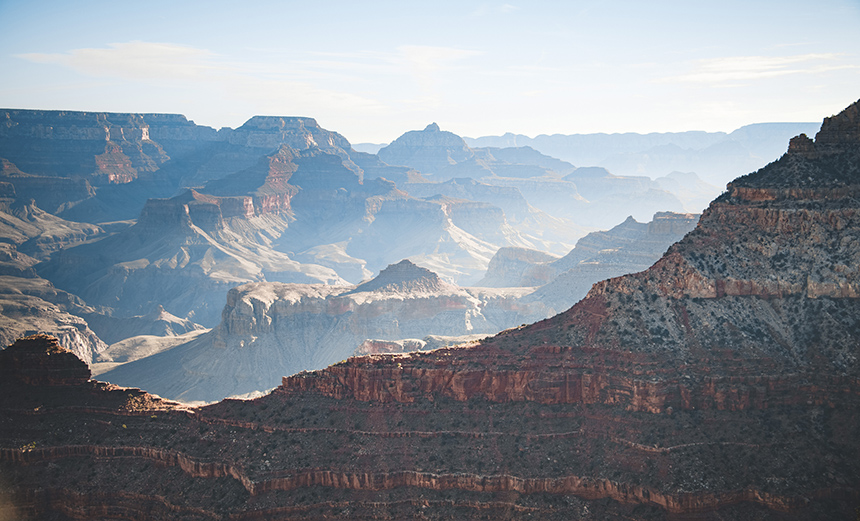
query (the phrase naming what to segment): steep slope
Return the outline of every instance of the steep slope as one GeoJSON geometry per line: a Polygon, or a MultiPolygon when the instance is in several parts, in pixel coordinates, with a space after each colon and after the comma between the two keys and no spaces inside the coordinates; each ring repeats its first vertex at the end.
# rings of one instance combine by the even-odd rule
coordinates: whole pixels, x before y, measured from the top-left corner
{"type": "Polygon", "coordinates": [[[650,267],[665,253],[666,249],[694,228],[699,219],[699,214],[656,213],[649,223],[639,223],[630,218],[607,232],[595,232],[578,241],[576,247],[559,260],[543,265],[537,265],[523,274],[528,278],[550,280],[527,297],[526,301],[539,301],[555,312],[566,310],[585,296],[594,284],[601,280],[641,271],[650,267]]]}
{"type": "Polygon", "coordinates": [[[0,276],[0,345],[7,345],[17,338],[37,333],[49,333],[59,339],[60,344],[83,360],[89,363],[93,357],[108,347],[89,327],[81,315],[94,312],[93,308],[87,306],[77,297],[54,287],[46,280],[33,276],[0,276]]]}
{"type": "Polygon", "coordinates": [[[32,200],[27,203],[15,202],[8,205],[0,205],[0,241],[16,245],[16,250],[40,260],[45,260],[54,252],[97,237],[105,233],[101,228],[92,224],[80,223],[65,220],[43,211],[32,200]]]}
{"type": "Polygon", "coordinates": [[[458,287],[443,281],[433,272],[405,260],[381,271],[377,277],[360,285],[346,288],[326,285],[259,283],[240,286],[229,292],[221,323],[210,333],[159,354],[130,363],[103,374],[99,378],[113,383],[145,388],[166,397],[185,400],[213,401],[227,396],[269,389],[276,386],[283,375],[326,366],[349,356],[366,339],[394,340],[437,335],[491,334],[511,325],[545,316],[545,309],[538,303],[527,306],[518,303],[518,298],[530,290],[484,290],[458,287]]]}
{"type": "Polygon", "coordinates": [[[343,282],[333,270],[320,266],[299,264],[271,247],[265,239],[286,229],[289,220],[280,214],[255,216],[251,197],[216,198],[191,191],[171,199],[149,201],[136,224],[117,234],[98,241],[63,250],[37,268],[39,273],[59,286],[80,296],[90,303],[115,309],[118,316],[130,316],[150,313],[159,306],[177,316],[210,326],[216,324],[221,304],[228,289],[240,283],[269,279],[302,282],[343,282]]]}
{"type": "Polygon", "coordinates": [[[42,211],[31,202],[27,204],[13,201],[0,199],[0,345],[5,345],[19,337],[38,332],[49,333],[59,338],[60,344],[87,362],[96,354],[108,347],[88,326],[80,316],[95,311],[77,297],[54,287],[49,281],[39,278],[34,268],[41,259],[46,259],[54,251],[101,235],[104,231],[97,226],[67,221],[42,211]]]}
{"type": "Polygon", "coordinates": [[[700,216],[693,214],[680,214],[663,212],[655,214],[651,222],[641,224],[631,217],[608,231],[593,232],[580,239],[574,248],[561,258],[551,257],[538,251],[509,248],[500,249],[490,262],[486,275],[477,285],[491,287],[540,286],[535,292],[525,297],[526,301],[544,303],[553,313],[567,309],[583,297],[594,283],[604,279],[644,270],[658,260],[668,247],[694,228],[700,216]]]}

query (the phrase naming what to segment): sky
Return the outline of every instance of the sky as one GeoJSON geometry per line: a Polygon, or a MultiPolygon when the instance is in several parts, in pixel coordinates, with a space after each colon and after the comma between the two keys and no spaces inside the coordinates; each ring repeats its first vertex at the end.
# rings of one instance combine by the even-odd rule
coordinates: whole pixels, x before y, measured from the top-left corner
{"type": "Polygon", "coordinates": [[[206,1],[0,0],[0,107],[111,112],[180,113],[201,125],[235,128],[254,115],[308,116],[355,143],[386,143],[432,122],[461,136],[476,137],[510,132],[527,135],[608,132],[730,131],[747,124],[763,122],[817,122],[860,99],[860,0],[628,1],[342,1],[206,1]]]}

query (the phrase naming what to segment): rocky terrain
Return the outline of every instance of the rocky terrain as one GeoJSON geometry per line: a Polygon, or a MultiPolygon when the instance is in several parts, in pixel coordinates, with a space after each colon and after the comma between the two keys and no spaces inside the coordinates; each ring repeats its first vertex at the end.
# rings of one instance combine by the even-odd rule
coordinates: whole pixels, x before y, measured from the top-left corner
{"type": "Polygon", "coordinates": [[[208,333],[154,355],[124,365],[100,375],[101,379],[117,384],[144,388],[165,397],[187,401],[213,401],[229,396],[270,389],[278,385],[282,376],[326,366],[347,358],[367,339],[391,341],[435,335],[489,335],[516,324],[533,321],[548,316],[545,307],[539,302],[524,304],[521,299],[531,288],[496,289],[462,288],[443,281],[433,272],[405,260],[382,270],[376,278],[356,286],[262,283],[246,284],[230,290],[220,324],[208,333]]]}
{"type": "Polygon", "coordinates": [[[20,337],[39,332],[47,332],[57,337],[62,345],[85,361],[91,361],[94,355],[108,347],[90,328],[81,315],[96,312],[78,297],[56,288],[49,281],[39,277],[35,269],[40,260],[47,259],[54,251],[103,235],[103,230],[97,226],[66,221],[41,210],[31,200],[24,204],[15,200],[14,188],[7,183],[5,197],[0,197],[0,344],[5,346],[20,337]]]}
{"type": "MultiPolygon", "coordinates": [[[[261,391],[275,387],[281,376],[305,370],[320,369],[358,352],[362,354],[424,350],[457,342],[437,343],[425,336],[456,336],[465,341],[492,334],[512,326],[546,318],[568,308],[584,296],[592,284],[604,278],[642,270],[653,264],[668,247],[695,226],[697,215],[661,213],[651,223],[639,223],[631,218],[609,231],[589,233],[564,258],[525,248],[501,248],[494,257],[480,287],[459,287],[442,281],[437,274],[406,260],[382,270],[376,278],[356,286],[330,286],[261,282],[233,289],[221,316],[221,323],[208,335],[183,342],[165,341],[158,342],[130,340],[116,347],[126,354],[138,345],[140,353],[115,359],[110,350],[95,358],[100,363],[132,361],[168,349],[173,350],[103,374],[99,377],[113,383],[144,388],[171,399],[213,401],[229,396],[261,391]]],[[[92,327],[111,343],[133,336],[121,319],[94,321],[92,327]],[[109,338],[105,326],[122,327],[109,338]]],[[[155,320],[135,326],[141,335],[165,326],[155,320]]],[[[100,374],[117,365],[96,367],[100,374]]]]}
{"type": "MultiPolygon", "coordinates": [[[[603,279],[643,270],[658,260],[668,247],[694,228],[699,215],[661,212],[656,214],[650,222],[641,223],[630,217],[609,230],[590,233],[578,241],[575,247],[561,258],[536,250],[501,248],[491,261],[486,276],[476,285],[492,287],[543,286],[570,269],[586,270],[599,265],[606,269],[621,272],[597,278],[587,285],[587,289],[595,282],[603,279]]],[[[576,300],[584,296],[584,291],[576,300]]]]}
{"type": "Polygon", "coordinates": [[[619,225],[605,232],[593,232],[577,242],[577,246],[561,259],[546,263],[537,263],[523,270],[521,284],[533,280],[547,280],[533,293],[525,297],[525,301],[542,302],[555,313],[565,310],[583,298],[595,283],[605,279],[642,271],[650,267],[666,252],[667,248],[695,228],[700,215],[659,212],[647,223],[639,223],[630,217],[619,225]]]}
{"type": "Polygon", "coordinates": [[[506,331],[472,346],[406,354],[351,358],[326,369],[287,377],[271,394],[251,401],[228,400],[192,410],[142,392],[88,381],[86,367],[45,337],[28,338],[0,353],[0,460],[7,517],[86,519],[224,519],[685,519],[790,520],[854,518],[860,497],[860,473],[854,464],[860,456],[860,367],[857,350],[860,339],[860,101],[823,124],[814,141],[803,135],[793,139],[783,158],[737,181],[703,213],[698,225],[647,271],[599,282],[575,307],[550,319],[506,331]]]}
{"type": "Polygon", "coordinates": [[[178,319],[214,328],[229,289],[239,284],[268,281],[295,283],[357,284],[392,263],[407,258],[460,285],[469,286],[482,277],[498,248],[525,248],[562,256],[593,226],[611,222],[619,207],[636,212],[638,196],[653,198],[646,209],[680,209],[680,203],[654,182],[604,174],[585,199],[576,183],[561,177],[580,175],[583,170],[527,147],[470,148],[462,138],[432,125],[421,132],[407,133],[378,156],[355,151],[345,137],[321,127],[312,118],[255,116],[239,128],[214,130],[172,114],[129,114],[0,109],[0,241],[15,246],[2,266],[8,276],[40,277],[81,301],[80,310],[56,310],[27,282],[8,280],[1,289],[10,301],[29,295],[9,324],[7,339],[35,329],[34,318],[70,348],[69,323],[83,326],[90,346],[75,348],[87,361],[104,346],[95,340],[120,341],[133,332],[152,333],[156,324],[140,320],[162,309],[178,319]],[[76,314],[84,323],[67,316],[51,319],[55,312],[76,314]]]}

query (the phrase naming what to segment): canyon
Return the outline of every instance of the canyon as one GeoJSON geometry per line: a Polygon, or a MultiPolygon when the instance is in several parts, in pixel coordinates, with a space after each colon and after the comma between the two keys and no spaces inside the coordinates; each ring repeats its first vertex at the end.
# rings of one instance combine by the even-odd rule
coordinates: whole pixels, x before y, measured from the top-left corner
{"type": "MultiPolygon", "coordinates": [[[[321,370],[285,376],[274,391],[251,400],[230,399],[200,407],[168,401],[140,390],[90,380],[88,367],[48,336],[29,336],[0,352],[1,511],[9,517],[141,519],[479,519],[851,519],[860,501],[860,473],[854,464],[860,456],[860,367],[857,350],[860,340],[860,101],[824,121],[815,137],[796,136],[780,159],[733,182],[702,214],[694,229],[673,245],[649,269],[599,282],[575,306],[553,317],[516,327],[466,346],[399,354],[352,357],[321,370]]],[[[438,291],[444,281],[404,265],[412,275],[394,277],[399,269],[347,291],[351,300],[372,292],[438,291]]],[[[270,295],[237,303],[225,324],[251,334],[251,310],[277,301],[271,284],[259,284],[270,295]]],[[[692,216],[666,228],[678,232],[693,222],[692,216]]]]}
{"type": "MultiPolygon", "coordinates": [[[[110,344],[138,335],[173,335],[218,326],[229,289],[241,284],[268,282],[346,286],[366,281],[388,265],[407,258],[460,286],[471,287],[485,275],[491,259],[500,248],[522,248],[566,256],[578,238],[593,230],[592,214],[602,223],[613,222],[612,196],[663,193],[647,208],[680,205],[673,196],[645,178],[619,178],[605,171],[595,177],[594,202],[581,197],[575,184],[560,177],[587,171],[527,147],[470,149],[460,137],[431,125],[423,132],[403,134],[410,155],[386,156],[394,165],[387,164],[379,156],[356,151],[342,135],[323,129],[312,118],[255,116],[237,129],[202,127],[178,114],[131,114],[3,109],[0,114],[0,242],[4,242],[7,277],[0,285],[6,311],[0,333],[5,342],[36,332],[50,332],[89,363],[110,344]],[[457,146],[468,160],[457,171],[464,175],[440,183],[427,180],[436,175],[428,162],[423,173],[409,165],[409,157],[455,156],[457,146]],[[186,325],[175,329],[156,318],[163,312],[186,325]],[[468,169],[489,164],[485,179],[468,169]],[[583,211],[565,213],[572,202],[583,211]]],[[[574,302],[568,299],[546,312],[545,316],[574,302]]]]}

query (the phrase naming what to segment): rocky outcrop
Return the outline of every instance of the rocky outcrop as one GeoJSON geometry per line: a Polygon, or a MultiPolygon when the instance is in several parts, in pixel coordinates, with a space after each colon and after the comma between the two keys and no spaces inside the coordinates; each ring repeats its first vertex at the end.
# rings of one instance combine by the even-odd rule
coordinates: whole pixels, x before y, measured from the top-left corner
{"type": "Polygon", "coordinates": [[[61,347],[59,341],[54,337],[46,335],[34,335],[19,339],[0,352],[0,375],[5,379],[13,380],[28,385],[69,386],[83,385],[90,379],[90,371],[86,364],[72,353],[61,347]]]}

